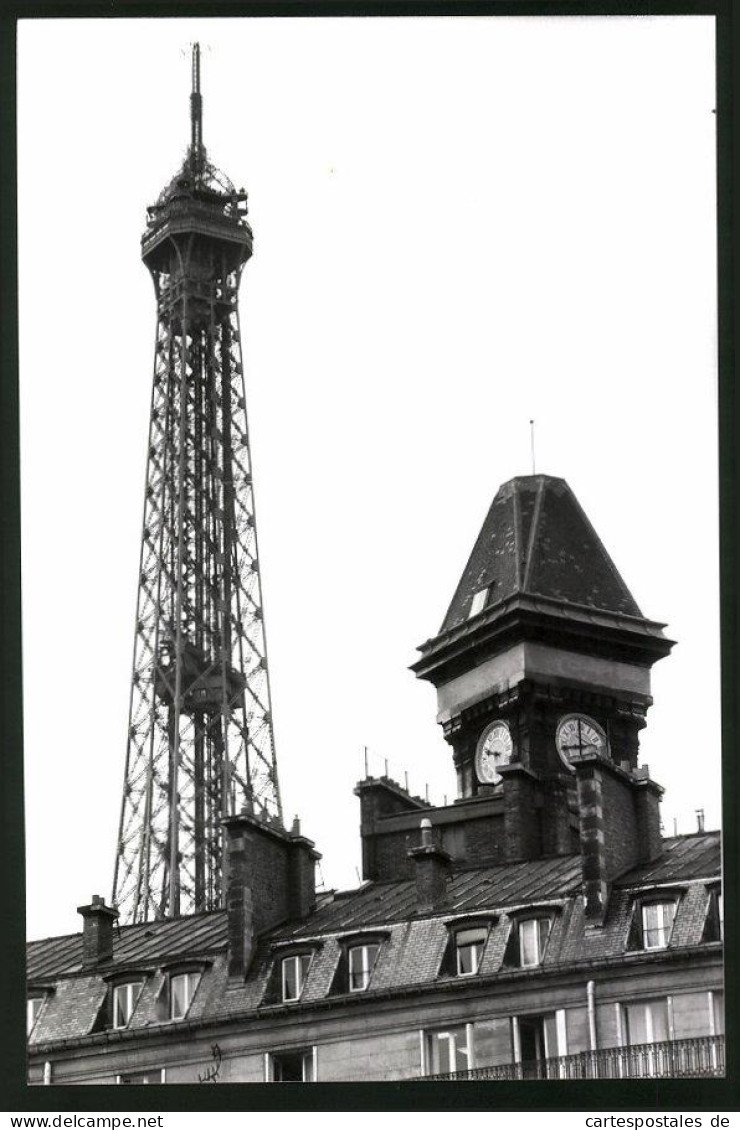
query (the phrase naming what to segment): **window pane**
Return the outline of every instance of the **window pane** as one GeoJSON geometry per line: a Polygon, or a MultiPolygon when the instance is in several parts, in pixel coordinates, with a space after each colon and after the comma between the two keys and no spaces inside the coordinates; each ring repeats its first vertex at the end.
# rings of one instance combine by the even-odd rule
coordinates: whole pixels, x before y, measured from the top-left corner
{"type": "Polygon", "coordinates": [[[191,974],[180,974],[171,978],[170,985],[170,1019],[179,1019],[185,1017],[190,1006],[191,994],[191,974]]]}
{"type": "Polygon", "coordinates": [[[643,947],[647,949],[662,948],[668,945],[675,913],[676,904],[672,901],[662,903],[652,903],[642,904],[643,947]]]}
{"type": "Polygon", "coordinates": [[[282,964],[283,996],[284,1001],[296,1000],[300,994],[299,977],[299,966],[296,957],[284,958],[282,964]]]}
{"type": "Polygon", "coordinates": [[[471,604],[469,615],[471,617],[479,613],[485,606],[488,594],[488,589],[487,587],[480,590],[474,594],[471,604]]]}
{"type": "Polygon", "coordinates": [[[538,921],[538,944],[539,948],[538,955],[538,960],[542,961],[550,930],[551,922],[550,918],[540,918],[538,921]]]}
{"type": "Polygon", "coordinates": [[[632,1046],[647,1043],[660,1042],[668,1039],[668,1028],[667,1005],[666,999],[661,1000],[643,1001],[628,1005],[625,1009],[627,1042],[632,1046]]]}
{"type": "Polygon", "coordinates": [[[361,947],[356,947],[349,950],[350,991],[355,991],[365,988],[364,983],[363,964],[362,960],[363,952],[361,947]]]}
{"type": "Polygon", "coordinates": [[[303,1082],[314,1082],[314,1068],[313,1051],[304,1053],[303,1061],[303,1082]]]}
{"type": "Polygon", "coordinates": [[[444,1074],[455,1071],[466,1070],[469,1065],[469,1058],[466,1027],[464,1025],[428,1033],[427,1040],[429,1055],[429,1074],[444,1074]]]}
{"type": "Polygon", "coordinates": [[[459,975],[473,974],[477,973],[488,932],[484,929],[478,928],[458,931],[455,937],[456,953],[456,970],[459,975]]]}
{"type": "Polygon", "coordinates": [[[27,1033],[30,1034],[38,1015],[42,1002],[42,998],[38,997],[33,998],[29,998],[27,1002],[27,1033]]]}
{"type": "Polygon", "coordinates": [[[459,1031],[455,1038],[454,1044],[455,1058],[455,1066],[454,1070],[458,1071],[467,1070],[469,1066],[469,1051],[467,1043],[467,1031],[463,1026],[459,1031]]]}
{"type": "Polygon", "coordinates": [[[378,945],[352,947],[349,952],[349,985],[350,991],[362,991],[368,987],[378,950],[378,945]]]}
{"type": "Polygon", "coordinates": [[[468,975],[477,973],[479,961],[479,948],[476,944],[457,945],[457,971],[458,975],[468,975]]]}
{"type": "Polygon", "coordinates": [[[667,1041],[669,1037],[668,1027],[667,1002],[664,1000],[649,1002],[648,1007],[650,1014],[650,1025],[652,1042],[658,1042],[667,1041]]]}
{"type": "Polygon", "coordinates": [[[530,966],[538,964],[539,960],[538,937],[538,931],[537,920],[531,919],[520,922],[519,927],[520,949],[520,964],[523,966],[530,966]]]}
{"type": "Polygon", "coordinates": [[[126,1027],[130,1020],[132,1014],[136,991],[138,988],[138,983],[127,983],[116,987],[114,991],[114,1027],[126,1027]]]}

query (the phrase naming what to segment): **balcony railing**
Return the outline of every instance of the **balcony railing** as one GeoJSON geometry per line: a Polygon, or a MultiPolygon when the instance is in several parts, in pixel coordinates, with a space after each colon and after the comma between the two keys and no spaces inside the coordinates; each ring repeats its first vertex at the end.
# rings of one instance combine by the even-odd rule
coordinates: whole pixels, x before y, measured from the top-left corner
{"type": "Polygon", "coordinates": [[[714,1036],[602,1049],[533,1061],[490,1066],[431,1076],[435,1079],[455,1080],[478,1079],[505,1080],[561,1079],[613,1079],[698,1077],[722,1076],[725,1072],[724,1036],[714,1036]]]}

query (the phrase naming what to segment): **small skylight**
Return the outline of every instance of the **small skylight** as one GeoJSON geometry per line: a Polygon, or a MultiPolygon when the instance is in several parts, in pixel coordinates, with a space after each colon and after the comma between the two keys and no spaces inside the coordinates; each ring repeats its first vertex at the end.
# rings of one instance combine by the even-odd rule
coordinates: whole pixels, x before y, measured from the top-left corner
{"type": "Polygon", "coordinates": [[[484,587],[476,592],[473,597],[471,604],[468,619],[476,615],[483,610],[487,601],[489,591],[489,587],[484,587]]]}

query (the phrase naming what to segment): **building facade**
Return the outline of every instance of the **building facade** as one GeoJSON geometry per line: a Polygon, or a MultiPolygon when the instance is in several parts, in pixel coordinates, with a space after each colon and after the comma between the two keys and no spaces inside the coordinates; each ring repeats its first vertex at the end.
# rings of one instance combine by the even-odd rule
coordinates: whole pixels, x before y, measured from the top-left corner
{"type": "Polygon", "coordinates": [[[566,483],[544,475],[514,479],[498,491],[439,634],[422,646],[414,670],[437,685],[440,722],[458,770],[459,796],[453,804],[434,808],[385,777],[358,782],[364,881],[356,890],[316,893],[314,843],[253,806],[227,819],[226,906],[214,911],[118,927],[116,910],[97,897],[81,909],[83,933],[29,944],[29,1078],[32,1083],[107,1083],[393,1080],[427,1077],[522,1079],[618,1078],[722,1075],[724,1066],[720,836],[713,831],[663,838],[659,814],[660,788],[639,761],[638,740],[650,702],[649,666],[671,650],[661,625],[644,618],[566,483]]]}

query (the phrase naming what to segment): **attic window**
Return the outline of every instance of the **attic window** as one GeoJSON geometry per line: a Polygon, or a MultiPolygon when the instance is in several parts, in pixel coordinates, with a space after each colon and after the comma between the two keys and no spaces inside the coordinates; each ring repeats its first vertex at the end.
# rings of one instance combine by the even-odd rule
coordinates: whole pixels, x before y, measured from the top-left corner
{"type": "Polygon", "coordinates": [[[628,950],[654,950],[666,948],[670,942],[679,896],[656,897],[639,899],[635,905],[628,943],[628,950]]]}
{"type": "Polygon", "coordinates": [[[32,995],[27,998],[27,1035],[30,1035],[35,1024],[44,1001],[46,999],[45,994],[41,995],[32,995]]]}
{"type": "Polygon", "coordinates": [[[468,618],[471,618],[481,612],[485,606],[487,602],[489,591],[489,586],[477,590],[472,599],[468,618]]]}
{"type": "Polygon", "coordinates": [[[534,918],[521,920],[518,924],[519,946],[519,967],[526,968],[536,966],[542,963],[552,921],[548,918],[534,918]]]}
{"type": "Polygon", "coordinates": [[[709,890],[709,899],[702,938],[702,942],[714,942],[723,940],[723,901],[720,887],[716,886],[709,890]]]}
{"type": "Polygon", "coordinates": [[[456,972],[458,976],[467,976],[477,974],[479,969],[484,947],[487,937],[487,930],[483,928],[459,930],[455,936],[455,956],[456,972]]]}
{"type": "Polygon", "coordinates": [[[171,974],[169,980],[169,1020],[180,1020],[185,1018],[191,1005],[193,997],[200,981],[201,974],[198,970],[171,974]]]}
{"type": "Polygon", "coordinates": [[[283,1002],[290,1002],[300,1000],[311,961],[311,954],[293,955],[283,958],[281,964],[281,976],[282,998],[283,1002]]]}
{"type": "Polygon", "coordinates": [[[142,986],[142,982],[138,981],[120,983],[113,988],[113,1028],[117,1029],[126,1028],[129,1023],[137,1002],[142,986]]]}
{"type": "Polygon", "coordinates": [[[469,915],[463,919],[454,919],[445,923],[449,936],[439,970],[439,977],[468,977],[477,975],[480,969],[481,963],[492,925],[496,920],[496,916],[476,917],[472,920],[469,915]]]}
{"type": "Polygon", "coordinates": [[[375,970],[381,955],[383,944],[389,936],[389,932],[385,930],[357,932],[339,939],[340,951],[330,990],[330,995],[365,992],[370,988],[375,970]]]}
{"type": "Polygon", "coordinates": [[[378,943],[369,944],[351,947],[348,952],[349,974],[349,992],[355,992],[365,991],[369,986],[372,974],[380,947],[378,943]]]}
{"type": "Polygon", "coordinates": [[[531,914],[523,914],[515,918],[507,945],[504,963],[507,967],[534,968],[542,964],[550,934],[553,917],[552,913],[531,914]]]}

